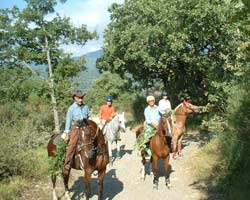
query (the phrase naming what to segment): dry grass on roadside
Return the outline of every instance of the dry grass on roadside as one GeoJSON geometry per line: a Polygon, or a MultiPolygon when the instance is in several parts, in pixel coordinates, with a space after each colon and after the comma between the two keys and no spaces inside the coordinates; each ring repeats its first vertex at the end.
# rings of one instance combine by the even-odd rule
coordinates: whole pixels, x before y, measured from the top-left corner
{"type": "Polygon", "coordinates": [[[195,154],[194,154],[192,159],[193,161],[193,169],[195,169],[195,174],[198,180],[202,182],[209,183],[209,185],[215,186],[218,182],[221,177],[224,177],[227,170],[224,169],[226,166],[221,149],[220,139],[217,137],[215,137],[195,154]]]}

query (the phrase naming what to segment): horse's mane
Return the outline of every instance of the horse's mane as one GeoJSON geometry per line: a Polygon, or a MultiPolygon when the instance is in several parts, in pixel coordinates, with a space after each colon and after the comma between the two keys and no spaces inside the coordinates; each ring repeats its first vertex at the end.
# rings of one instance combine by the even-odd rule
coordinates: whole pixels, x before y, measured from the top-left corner
{"type": "Polygon", "coordinates": [[[161,136],[164,135],[165,135],[165,131],[166,131],[163,125],[164,121],[163,123],[163,119],[161,116],[157,129],[157,134],[161,136]]]}
{"type": "Polygon", "coordinates": [[[182,105],[182,103],[180,103],[174,110],[175,113],[182,105]]]}

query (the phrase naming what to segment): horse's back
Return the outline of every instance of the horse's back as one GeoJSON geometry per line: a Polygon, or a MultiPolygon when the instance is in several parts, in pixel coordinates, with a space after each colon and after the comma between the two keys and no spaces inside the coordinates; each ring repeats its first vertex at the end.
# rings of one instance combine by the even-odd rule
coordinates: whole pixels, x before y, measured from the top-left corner
{"type": "Polygon", "coordinates": [[[140,135],[144,132],[143,131],[144,126],[143,125],[139,125],[135,130],[136,136],[137,139],[139,136],[140,135]]]}

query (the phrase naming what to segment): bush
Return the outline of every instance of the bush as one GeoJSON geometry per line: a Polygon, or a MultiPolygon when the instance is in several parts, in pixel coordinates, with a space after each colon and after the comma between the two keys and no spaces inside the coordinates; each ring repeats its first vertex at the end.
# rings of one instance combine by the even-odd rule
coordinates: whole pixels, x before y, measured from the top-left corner
{"type": "MultiPolygon", "coordinates": [[[[250,194],[250,147],[249,149],[250,143],[250,98],[249,100],[250,91],[245,89],[240,85],[232,88],[228,101],[227,107],[224,115],[215,115],[208,124],[210,129],[216,133],[219,136],[215,139],[202,150],[203,157],[206,157],[206,165],[198,164],[195,162],[200,168],[199,170],[206,174],[203,179],[208,184],[211,191],[216,191],[220,193],[222,199],[228,200],[239,199],[246,199],[250,194]],[[208,162],[212,156],[214,162],[208,165],[208,162]],[[211,155],[211,150],[211,146],[213,150],[211,155]],[[210,170],[206,169],[210,168],[210,170]]],[[[201,160],[199,157],[197,160],[201,160]]]]}

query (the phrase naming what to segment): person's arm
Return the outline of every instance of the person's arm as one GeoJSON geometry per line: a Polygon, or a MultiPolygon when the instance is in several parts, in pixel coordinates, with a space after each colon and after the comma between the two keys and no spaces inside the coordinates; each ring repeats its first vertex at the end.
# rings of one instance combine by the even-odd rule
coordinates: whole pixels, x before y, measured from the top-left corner
{"type": "Polygon", "coordinates": [[[70,132],[72,121],[72,115],[73,113],[71,108],[69,108],[67,112],[66,119],[66,121],[64,133],[69,134],[70,132]]]}
{"type": "Polygon", "coordinates": [[[70,138],[69,134],[70,132],[72,121],[72,114],[73,112],[70,107],[67,112],[66,119],[65,129],[62,135],[62,138],[66,141],[68,141],[70,138]]]}
{"type": "Polygon", "coordinates": [[[102,120],[102,115],[103,109],[102,111],[102,107],[101,105],[99,112],[99,116],[100,124],[103,125],[102,120]]]}
{"type": "Polygon", "coordinates": [[[111,117],[110,115],[110,120],[115,117],[116,113],[115,109],[112,105],[111,109],[112,107],[111,117]]]}
{"type": "Polygon", "coordinates": [[[150,113],[149,113],[147,108],[145,108],[144,113],[145,120],[147,124],[150,124],[151,122],[151,118],[150,113]]]}
{"type": "Polygon", "coordinates": [[[88,106],[86,105],[87,119],[90,119],[91,118],[91,114],[88,106]]]}

